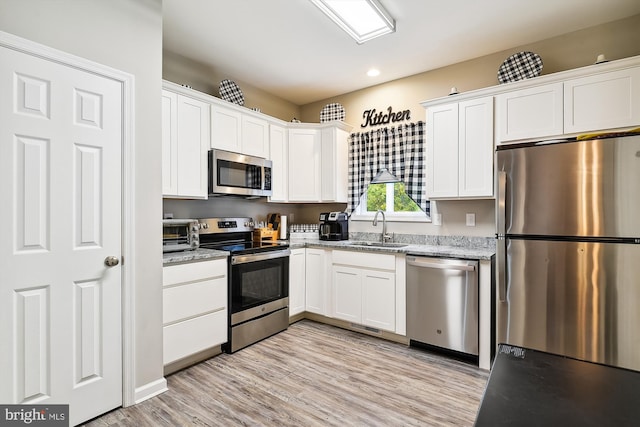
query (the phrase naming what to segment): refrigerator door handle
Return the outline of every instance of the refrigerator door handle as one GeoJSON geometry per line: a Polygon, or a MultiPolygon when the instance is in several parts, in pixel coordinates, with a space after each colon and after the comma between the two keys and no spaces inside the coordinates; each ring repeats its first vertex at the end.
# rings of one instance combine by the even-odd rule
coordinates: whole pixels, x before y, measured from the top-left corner
{"type": "Polygon", "coordinates": [[[497,233],[498,237],[505,235],[506,229],[506,202],[505,198],[506,194],[507,177],[507,173],[504,171],[498,171],[498,200],[496,213],[497,219],[497,233]]]}
{"type": "Polygon", "coordinates": [[[506,300],[507,273],[506,268],[506,241],[504,237],[498,237],[496,246],[497,268],[496,278],[498,290],[498,294],[499,302],[505,302],[506,300]]]}

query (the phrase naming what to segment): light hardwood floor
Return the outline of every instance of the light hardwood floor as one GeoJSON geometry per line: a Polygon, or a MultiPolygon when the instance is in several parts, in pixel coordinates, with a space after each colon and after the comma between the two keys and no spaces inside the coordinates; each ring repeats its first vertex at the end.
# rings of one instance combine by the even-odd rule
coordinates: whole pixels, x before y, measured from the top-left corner
{"type": "Polygon", "coordinates": [[[118,409],[88,423],[92,427],[115,426],[422,426],[472,426],[489,373],[470,364],[370,336],[303,319],[283,332],[231,355],[223,354],[167,377],[170,391],[131,407],[118,409]]]}

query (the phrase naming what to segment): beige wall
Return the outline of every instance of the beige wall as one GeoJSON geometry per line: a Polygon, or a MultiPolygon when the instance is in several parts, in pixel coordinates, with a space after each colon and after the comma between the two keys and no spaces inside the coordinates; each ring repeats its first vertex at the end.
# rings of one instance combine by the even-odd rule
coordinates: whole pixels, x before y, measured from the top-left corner
{"type": "Polygon", "coordinates": [[[293,118],[299,118],[301,113],[299,106],[232,77],[218,72],[215,68],[205,64],[191,60],[175,53],[164,51],[163,56],[163,67],[162,71],[164,79],[182,85],[190,86],[195,90],[214,96],[219,97],[218,87],[220,82],[225,79],[230,79],[237,83],[245,98],[245,106],[249,108],[258,108],[264,113],[288,122],[293,118]]]}
{"type": "Polygon", "coordinates": [[[362,113],[368,109],[375,108],[379,111],[391,106],[396,110],[411,109],[413,120],[425,120],[425,112],[419,103],[425,100],[447,96],[451,87],[455,86],[461,92],[497,85],[497,71],[504,60],[514,53],[521,51],[531,51],[540,55],[543,62],[543,75],[590,65],[594,63],[598,54],[603,53],[610,60],[640,55],[640,14],[632,17],[526,45],[434,70],[302,106],[300,120],[307,122],[318,122],[320,111],[327,103],[340,102],[346,110],[346,122],[358,129],[362,122],[362,113]]]}
{"type": "Polygon", "coordinates": [[[162,0],[56,0],[1,0],[0,5],[0,30],[130,73],[135,76],[135,172],[136,176],[135,237],[136,254],[127,262],[135,262],[135,352],[136,386],[140,387],[163,378],[162,347],[162,258],[160,229],[161,225],[161,72],[162,38],[162,0]]]}

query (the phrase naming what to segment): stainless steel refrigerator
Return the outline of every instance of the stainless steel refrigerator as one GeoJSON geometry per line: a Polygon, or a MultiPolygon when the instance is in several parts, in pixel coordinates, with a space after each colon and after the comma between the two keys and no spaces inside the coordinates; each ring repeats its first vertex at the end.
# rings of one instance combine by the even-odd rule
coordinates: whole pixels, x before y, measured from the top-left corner
{"type": "Polygon", "coordinates": [[[579,141],[557,141],[498,147],[496,168],[498,188],[497,210],[497,342],[517,345],[581,359],[640,371],[640,135],[579,141]]]}

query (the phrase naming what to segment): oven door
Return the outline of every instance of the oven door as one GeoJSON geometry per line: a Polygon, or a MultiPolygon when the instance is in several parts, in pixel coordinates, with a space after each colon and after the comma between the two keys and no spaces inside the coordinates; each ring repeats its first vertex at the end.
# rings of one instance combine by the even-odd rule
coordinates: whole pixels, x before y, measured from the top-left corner
{"type": "Polygon", "coordinates": [[[289,261],[290,249],[243,255],[235,255],[231,256],[230,287],[231,326],[278,309],[288,307],[289,283],[289,261]]]}

